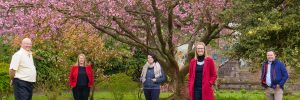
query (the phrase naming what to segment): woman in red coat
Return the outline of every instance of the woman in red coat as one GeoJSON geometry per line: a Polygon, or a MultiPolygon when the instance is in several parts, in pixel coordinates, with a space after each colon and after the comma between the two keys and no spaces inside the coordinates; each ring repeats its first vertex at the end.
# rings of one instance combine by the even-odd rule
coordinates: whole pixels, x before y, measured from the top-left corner
{"type": "Polygon", "coordinates": [[[212,87],[217,77],[216,72],[216,68],[213,60],[211,57],[207,57],[206,47],[204,43],[202,42],[200,42],[195,44],[195,58],[193,58],[190,62],[188,82],[188,86],[189,90],[190,100],[214,100],[214,95],[212,87]]]}
{"type": "Polygon", "coordinates": [[[79,54],[76,64],[73,65],[70,74],[69,79],[70,85],[72,88],[73,96],[75,100],[88,100],[89,95],[90,91],[90,88],[92,88],[94,81],[94,79],[91,65],[87,64],[87,62],[84,54],[79,54]]]}

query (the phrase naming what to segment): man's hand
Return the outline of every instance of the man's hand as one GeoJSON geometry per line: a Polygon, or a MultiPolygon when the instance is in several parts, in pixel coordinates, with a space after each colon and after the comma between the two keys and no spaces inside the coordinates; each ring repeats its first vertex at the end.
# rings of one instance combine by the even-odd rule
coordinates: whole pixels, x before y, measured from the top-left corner
{"type": "Polygon", "coordinates": [[[16,71],[12,69],[10,69],[9,74],[11,80],[15,79],[14,78],[15,74],[16,71]]]}

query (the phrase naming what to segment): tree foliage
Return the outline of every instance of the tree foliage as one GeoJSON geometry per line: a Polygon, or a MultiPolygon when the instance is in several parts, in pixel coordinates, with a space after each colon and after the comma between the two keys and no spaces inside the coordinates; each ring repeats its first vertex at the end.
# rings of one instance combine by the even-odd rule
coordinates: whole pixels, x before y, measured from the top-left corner
{"type": "Polygon", "coordinates": [[[300,2],[297,0],[272,0],[266,1],[256,0],[252,1],[244,0],[235,0],[232,10],[229,10],[224,13],[228,14],[227,19],[231,19],[234,18],[239,25],[238,29],[242,34],[236,40],[233,46],[231,54],[232,56],[249,60],[255,64],[253,69],[259,69],[260,65],[266,58],[266,50],[274,50],[276,53],[278,58],[283,61],[289,66],[296,68],[299,66],[299,61],[300,51],[299,53],[300,45],[300,18],[299,14],[300,14],[299,6],[300,2]]]}

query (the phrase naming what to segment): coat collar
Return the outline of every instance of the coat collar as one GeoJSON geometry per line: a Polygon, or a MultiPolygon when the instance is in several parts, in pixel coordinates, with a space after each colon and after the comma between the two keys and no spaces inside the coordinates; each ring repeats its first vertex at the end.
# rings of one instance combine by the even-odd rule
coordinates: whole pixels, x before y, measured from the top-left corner
{"type": "MultiPolygon", "coordinates": [[[[278,59],[275,59],[274,62],[273,60],[271,64],[276,64],[274,63],[278,62],[278,59]]],[[[265,61],[264,64],[268,64],[268,61],[265,61]]]]}
{"type": "MultiPolygon", "coordinates": [[[[205,56],[204,61],[207,61],[211,59],[210,57],[206,57],[205,56]]],[[[194,61],[192,62],[198,61],[196,60],[198,59],[194,58],[190,61],[194,61]]]]}

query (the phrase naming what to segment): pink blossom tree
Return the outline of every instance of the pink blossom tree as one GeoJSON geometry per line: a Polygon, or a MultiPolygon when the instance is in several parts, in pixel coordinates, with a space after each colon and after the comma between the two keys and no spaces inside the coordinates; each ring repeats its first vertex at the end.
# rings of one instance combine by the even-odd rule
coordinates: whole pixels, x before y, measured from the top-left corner
{"type": "Polygon", "coordinates": [[[0,34],[19,34],[17,35],[31,34],[32,38],[37,35],[32,32],[37,32],[47,28],[51,30],[47,33],[43,33],[45,38],[51,36],[51,34],[57,34],[63,24],[69,21],[75,22],[77,24],[89,24],[94,29],[90,31],[97,31],[108,35],[119,41],[141,49],[146,53],[151,52],[155,53],[158,57],[159,61],[170,78],[174,88],[174,99],[178,99],[183,96],[181,92],[186,87],[185,82],[185,78],[188,72],[189,59],[193,56],[188,54],[183,67],[179,65],[175,58],[176,51],[176,47],[180,46],[184,44],[188,44],[188,51],[192,53],[192,46],[195,41],[201,41],[207,44],[214,39],[232,35],[231,33],[222,34],[224,30],[231,29],[228,25],[231,21],[225,21],[221,19],[219,15],[227,8],[231,6],[230,0],[10,0],[0,0],[0,34]]]}

